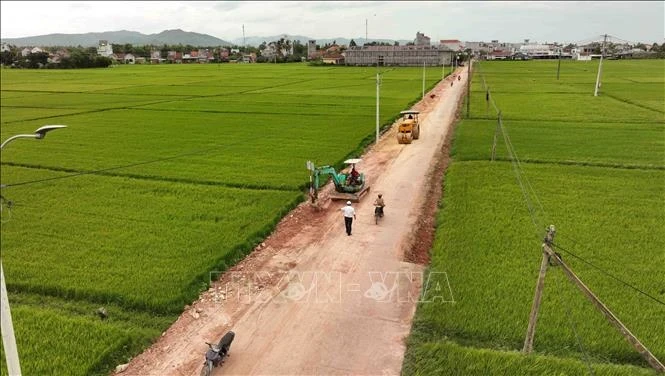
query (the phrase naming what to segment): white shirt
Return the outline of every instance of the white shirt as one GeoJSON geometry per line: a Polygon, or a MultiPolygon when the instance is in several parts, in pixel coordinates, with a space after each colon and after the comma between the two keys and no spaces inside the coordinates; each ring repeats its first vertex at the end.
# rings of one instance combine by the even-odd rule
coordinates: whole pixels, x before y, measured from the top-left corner
{"type": "Polygon", "coordinates": [[[353,218],[355,215],[355,210],[352,206],[348,205],[340,209],[343,211],[344,217],[351,218],[353,218]]]}

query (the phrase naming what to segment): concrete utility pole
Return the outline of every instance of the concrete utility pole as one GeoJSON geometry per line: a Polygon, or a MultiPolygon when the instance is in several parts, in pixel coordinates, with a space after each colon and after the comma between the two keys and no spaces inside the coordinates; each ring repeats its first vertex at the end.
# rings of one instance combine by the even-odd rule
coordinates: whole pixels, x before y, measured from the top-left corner
{"type": "Polygon", "coordinates": [[[247,46],[246,45],[245,35],[245,31],[244,24],[242,25],[243,35],[243,47],[247,46]]]}
{"type": "Polygon", "coordinates": [[[533,346],[533,340],[535,335],[535,331],[538,313],[541,302],[542,294],[547,267],[550,261],[550,254],[553,253],[550,247],[553,242],[556,231],[554,226],[552,224],[549,228],[543,244],[543,255],[534,298],[530,315],[525,341],[522,352],[528,354],[532,352],[533,346]]]}
{"type": "Polygon", "coordinates": [[[21,371],[19,357],[17,349],[10,308],[8,300],[3,268],[0,261],[0,289],[1,307],[2,314],[0,318],[2,333],[2,342],[6,358],[7,368],[10,375],[21,375],[21,371]]]}
{"type": "Polygon", "coordinates": [[[606,43],[608,35],[606,33],[604,36],[603,44],[601,50],[601,56],[598,70],[596,83],[595,87],[594,96],[598,96],[598,89],[599,89],[601,85],[600,80],[601,80],[602,68],[602,64],[604,56],[606,43]]]}
{"type": "Polygon", "coordinates": [[[624,337],[649,364],[652,368],[661,373],[665,372],[665,367],[613,313],[579,278],[562,259],[563,258],[552,250],[555,232],[554,226],[550,225],[546,236],[543,243],[543,256],[538,280],[525,341],[524,346],[522,351],[527,354],[532,351],[536,323],[544,282],[545,275],[547,268],[551,261],[553,266],[560,266],[566,276],[591,302],[605,317],[624,337]]]}
{"type": "Polygon", "coordinates": [[[469,55],[468,62],[467,87],[466,110],[467,114],[467,118],[471,117],[470,116],[470,92],[471,72],[471,68],[472,60],[471,55],[469,55]]]}
{"type": "Polygon", "coordinates": [[[422,88],[422,98],[424,98],[425,92],[425,82],[426,76],[425,69],[425,60],[423,63],[423,71],[422,88]]]}
{"type": "Polygon", "coordinates": [[[376,143],[378,146],[379,138],[380,114],[380,91],[381,79],[380,74],[378,71],[378,65],[377,63],[376,84],[376,143]]]}
{"type": "Polygon", "coordinates": [[[561,50],[559,50],[558,60],[557,71],[557,80],[559,80],[560,74],[561,57],[561,50]]]}

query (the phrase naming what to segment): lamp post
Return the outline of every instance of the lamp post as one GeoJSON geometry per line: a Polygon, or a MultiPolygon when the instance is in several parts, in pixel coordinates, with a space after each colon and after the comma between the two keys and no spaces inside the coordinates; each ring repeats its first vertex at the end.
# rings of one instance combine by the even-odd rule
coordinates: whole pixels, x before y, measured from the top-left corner
{"type": "MultiPolygon", "coordinates": [[[[14,376],[21,376],[21,371],[11,315],[1,258],[0,259],[0,321],[2,333],[2,340],[4,351],[5,351],[8,374],[14,376]]],[[[48,131],[67,127],[64,125],[49,125],[38,128],[33,134],[21,134],[13,136],[4,141],[0,146],[1,151],[5,146],[12,141],[21,138],[28,138],[43,139],[48,131]]]]}

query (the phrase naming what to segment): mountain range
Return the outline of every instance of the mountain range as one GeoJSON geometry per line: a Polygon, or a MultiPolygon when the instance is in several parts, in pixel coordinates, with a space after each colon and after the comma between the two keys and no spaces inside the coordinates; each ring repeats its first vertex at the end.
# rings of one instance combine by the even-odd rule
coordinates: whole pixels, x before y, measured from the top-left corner
{"type": "Polygon", "coordinates": [[[198,46],[212,46],[231,45],[232,43],[209,35],[175,29],[176,30],[166,30],[156,34],[144,34],[139,32],[123,30],[117,31],[97,32],[93,32],[81,34],[52,34],[18,38],[2,38],[2,42],[20,47],[29,46],[41,46],[45,47],[56,46],[76,46],[89,47],[98,46],[100,40],[106,40],[110,43],[121,44],[144,45],[161,45],[165,44],[174,45],[180,44],[198,46]]]}
{"type": "MultiPolygon", "coordinates": [[[[348,45],[352,39],[346,38],[334,38],[318,39],[305,36],[285,34],[265,37],[253,36],[242,38],[238,38],[228,41],[209,35],[175,29],[176,30],[166,30],[156,34],[144,34],[139,32],[125,30],[101,32],[93,32],[81,34],[53,34],[16,38],[2,38],[1,42],[20,47],[26,47],[39,46],[44,47],[63,46],[74,46],[91,47],[98,46],[100,40],[106,40],[110,43],[140,45],[175,45],[179,44],[205,47],[243,45],[258,47],[263,42],[269,43],[284,38],[290,40],[299,40],[302,44],[306,44],[308,40],[316,40],[316,44],[323,45],[334,42],[341,45],[348,45]]],[[[396,41],[403,45],[413,40],[368,39],[360,38],[353,39],[359,46],[367,41],[386,42],[392,44],[396,41]]]]}

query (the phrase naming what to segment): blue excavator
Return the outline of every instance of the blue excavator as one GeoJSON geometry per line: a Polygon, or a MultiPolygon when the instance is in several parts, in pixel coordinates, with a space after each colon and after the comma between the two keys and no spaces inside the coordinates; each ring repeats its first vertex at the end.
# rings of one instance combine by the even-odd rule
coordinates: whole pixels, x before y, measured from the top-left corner
{"type": "Polygon", "coordinates": [[[316,167],[312,165],[311,172],[311,184],[310,195],[314,203],[318,197],[318,190],[321,184],[321,176],[329,175],[335,187],[335,191],[330,196],[331,200],[342,200],[355,202],[359,202],[361,196],[369,191],[370,187],[366,180],[365,174],[357,172],[354,166],[362,160],[360,159],[347,159],[344,163],[352,166],[348,173],[338,172],[331,166],[324,166],[316,167]]]}

